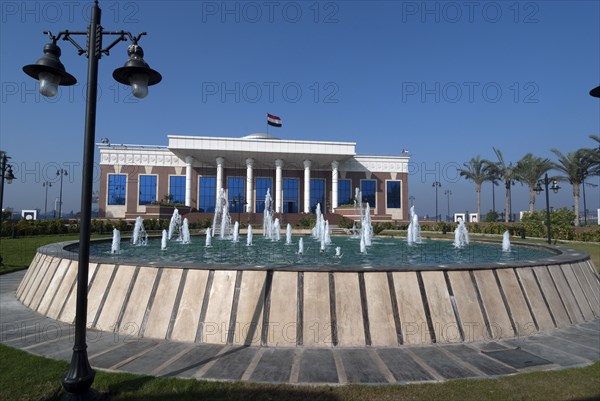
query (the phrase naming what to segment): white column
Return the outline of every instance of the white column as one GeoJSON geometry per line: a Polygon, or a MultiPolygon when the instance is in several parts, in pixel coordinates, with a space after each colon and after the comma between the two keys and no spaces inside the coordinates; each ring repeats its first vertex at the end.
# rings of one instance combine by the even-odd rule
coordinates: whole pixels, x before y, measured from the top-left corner
{"type": "Polygon", "coordinates": [[[185,161],[186,165],[186,169],[185,192],[185,206],[192,207],[192,198],[191,194],[192,190],[192,172],[193,156],[186,156],[185,161]]]}
{"type": "Polygon", "coordinates": [[[331,212],[335,211],[333,210],[338,207],[338,170],[339,164],[336,160],[331,163],[332,171],[332,186],[331,184],[332,191],[331,200],[332,198],[331,207],[332,209],[331,212]]]}
{"type": "Polygon", "coordinates": [[[282,174],[283,160],[277,159],[276,161],[275,159],[276,171],[275,197],[275,213],[282,213],[282,194],[283,190],[282,185],[282,174]]]}
{"type": "Polygon", "coordinates": [[[253,197],[253,169],[254,159],[250,158],[247,158],[246,161],[247,170],[246,174],[246,203],[247,201],[246,210],[247,213],[252,213],[254,204],[253,197]]]}
{"type": "Polygon", "coordinates": [[[224,158],[222,157],[217,157],[216,160],[217,167],[216,186],[216,196],[218,200],[218,198],[220,191],[223,187],[223,174],[224,158]]]}
{"type": "MultiPolygon", "coordinates": [[[[310,213],[310,174],[311,160],[304,160],[304,213],[310,213]]],[[[321,205],[322,207],[325,205],[321,205]]]]}

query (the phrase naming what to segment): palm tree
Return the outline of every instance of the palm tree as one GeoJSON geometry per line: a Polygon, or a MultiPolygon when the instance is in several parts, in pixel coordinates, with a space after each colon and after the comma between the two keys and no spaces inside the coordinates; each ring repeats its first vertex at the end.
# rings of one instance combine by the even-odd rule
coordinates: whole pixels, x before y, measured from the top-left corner
{"type": "Polygon", "coordinates": [[[547,158],[543,159],[532,155],[531,153],[527,153],[522,159],[517,162],[515,169],[515,175],[519,181],[528,185],[529,187],[529,209],[530,213],[535,213],[535,186],[542,176],[554,167],[554,164],[547,158]]]}
{"type": "Polygon", "coordinates": [[[501,180],[505,183],[505,187],[506,191],[505,196],[505,221],[507,224],[510,220],[511,212],[511,185],[513,185],[515,180],[519,179],[515,173],[515,167],[512,162],[506,163],[500,150],[493,148],[494,151],[498,160],[497,162],[486,161],[489,166],[489,172],[491,176],[501,180]]]}
{"type": "Polygon", "coordinates": [[[589,152],[585,149],[580,149],[574,152],[570,152],[565,155],[558,149],[552,149],[552,151],[558,158],[558,163],[555,163],[554,169],[561,171],[564,175],[564,177],[560,177],[563,181],[567,181],[573,186],[574,208],[575,216],[574,225],[579,227],[579,206],[580,188],[589,172],[591,166],[591,162],[589,157],[589,152]]]}
{"type": "Polygon", "coordinates": [[[475,156],[477,157],[471,159],[468,163],[463,164],[465,168],[458,170],[460,175],[460,176],[464,176],[467,180],[471,180],[475,183],[476,187],[477,199],[477,221],[480,221],[481,203],[481,187],[484,182],[490,179],[489,169],[489,165],[486,161],[481,159],[479,155],[475,156]]]}

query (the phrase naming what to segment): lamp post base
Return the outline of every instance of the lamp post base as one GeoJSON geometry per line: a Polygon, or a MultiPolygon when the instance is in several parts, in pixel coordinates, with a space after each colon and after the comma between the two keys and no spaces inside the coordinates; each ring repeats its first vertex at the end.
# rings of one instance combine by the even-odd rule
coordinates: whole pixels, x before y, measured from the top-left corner
{"type": "Polygon", "coordinates": [[[95,372],[90,365],[87,356],[87,351],[84,349],[79,349],[75,348],[72,357],[70,366],[62,381],[63,387],[66,393],[59,399],[62,401],[94,401],[103,400],[107,398],[90,388],[95,378],[95,372]]]}

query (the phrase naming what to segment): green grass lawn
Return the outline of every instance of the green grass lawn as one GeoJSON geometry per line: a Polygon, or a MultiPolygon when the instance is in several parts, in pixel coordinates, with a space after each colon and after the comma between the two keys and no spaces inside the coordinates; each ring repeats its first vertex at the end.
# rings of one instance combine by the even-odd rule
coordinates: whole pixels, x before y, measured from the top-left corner
{"type": "MultiPolygon", "coordinates": [[[[129,374],[98,371],[93,388],[110,395],[112,400],[146,401],[229,400],[316,400],[331,401],[396,400],[499,401],[510,400],[557,401],[570,400],[585,401],[600,400],[600,361],[584,368],[528,373],[494,379],[458,380],[440,383],[374,386],[357,385],[339,386],[300,386],[259,384],[235,382],[220,382],[167,378],[158,378],[129,374]]],[[[0,345],[0,400],[22,401],[55,400],[61,391],[60,379],[67,368],[67,363],[48,359],[0,345]]],[[[0,240],[0,250],[6,265],[0,269],[0,274],[16,270],[27,268],[38,247],[49,243],[77,239],[77,236],[49,236],[0,240]]],[[[563,243],[557,244],[580,249],[590,253],[596,267],[600,268],[600,245],[596,243],[563,243]]]]}
{"type": "MultiPolygon", "coordinates": [[[[168,378],[160,378],[129,374],[98,371],[93,387],[100,392],[109,394],[113,401],[133,401],[252,400],[278,400],[293,401],[310,400],[333,401],[395,400],[494,401],[525,400],[537,401],[598,400],[600,396],[600,361],[584,368],[528,373],[494,379],[457,380],[440,383],[374,386],[362,385],[334,386],[307,386],[275,385],[233,382],[221,382],[168,378]]],[[[0,345],[0,399],[16,401],[55,400],[61,391],[60,378],[67,368],[67,362],[50,360],[0,345]]]]}
{"type": "MultiPolygon", "coordinates": [[[[2,238],[0,241],[0,254],[3,259],[3,266],[0,266],[0,274],[4,274],[10,272],[24,269],[28,267],[36,252],[39,247],[52,243],[79,239],[79,235],[76,234],[72,235],[63,235],[43,236],[23,237],[14,239],[8,238],[2,238]]],[[[96,238],[107,237],[108,235],[102,236],[92,235],[92,238],[96,238]]]]}

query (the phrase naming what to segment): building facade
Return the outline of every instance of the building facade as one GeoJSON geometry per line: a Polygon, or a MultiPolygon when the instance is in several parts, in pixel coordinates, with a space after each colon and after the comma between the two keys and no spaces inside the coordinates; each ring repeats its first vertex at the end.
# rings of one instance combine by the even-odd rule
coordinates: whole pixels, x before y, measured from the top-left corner
{"type": "Polygon", "coordinates": [[[318,202],[328,212],[343,214],[353,208],[355,188],[361,189],[363,202],[369,202],[375,220],[408,220],[408,155],[394,156],[356,156],[356,142],[338,142],[282,140],[266,134],[253,134],[240,138],[168,135],[168,146],[98,144],[100,161],[99,216],[109,218],[132,218],[145,215],[147,207],[161,201],[183,204],[198,212],[213,213],[219,191],[223,189],[229,202],[231,213],[263,213],[266,192],[271,191],[274,213],[313,213],[318,202]]]}

